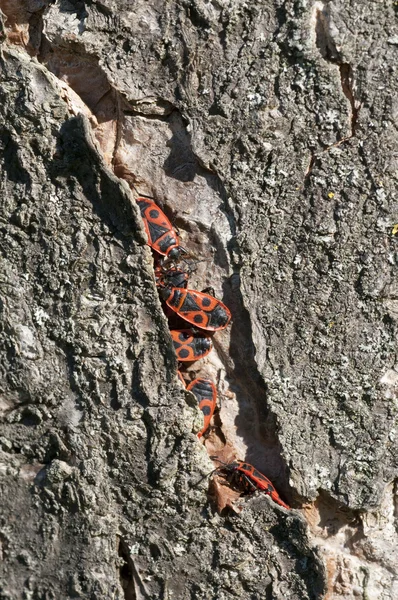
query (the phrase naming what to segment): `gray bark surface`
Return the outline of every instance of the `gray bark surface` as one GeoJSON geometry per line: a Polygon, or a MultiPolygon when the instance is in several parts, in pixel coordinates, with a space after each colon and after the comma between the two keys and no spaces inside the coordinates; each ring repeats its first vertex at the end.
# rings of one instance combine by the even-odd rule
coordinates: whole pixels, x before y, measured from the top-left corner
{"type": "Polygon", "coordinates": [[[397,321],[398,317],[397,86],[397,2],[290,1],[118,0],[88,1],[0,0],[2,13],[0,110],[1,252],[0,290],[1,422],[0,600],[78,598],[109,599],[345,599],[392,600],[397,597],[397,321]],[[286,512],[261,493],[241,502],[242,512],[218,511],[208,495],[209,475],[214,466],[196,435],[202,423],[193,395],[183,390],[176,377],[177,363],[153,276],[153,262],[135,200],[135,188],[154,197],[176,218],[183,244],[200,262],[191,278],[198,290],[210,284],[232,311],[232,327],[214,337],[214,358],[204,364],[205,372],[219,381],[221,439],[267,475],[294,510],[286,512]]]}

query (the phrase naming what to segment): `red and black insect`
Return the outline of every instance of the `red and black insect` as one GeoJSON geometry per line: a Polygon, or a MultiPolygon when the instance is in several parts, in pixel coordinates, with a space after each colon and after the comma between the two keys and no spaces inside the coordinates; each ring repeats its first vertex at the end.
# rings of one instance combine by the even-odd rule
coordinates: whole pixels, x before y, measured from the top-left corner
{"type": "Polygon", "coordinates": [[[182,330],[171,330],[171,335],[178,360],[182,362],[192,362],[200,359],[208,355],[212,348],[212,343],[210,338],[205,336],[195,335],[193,331],[188,329],[184,329],[182,330]]]}
{"type": "Polygon", "coordinates": [[[188,284],[188,279],[191,272],[188,272],[173,266],[173,267],[166,268],[163,266],[159,265],[155,267],[155,276],[157,287],[166,286],[182,288],[186,288],[188,284]]]}
{"type": "Polygon", "coordinates": [[[232,475],[234,482],[246,492],[250,492],[256,490],[264,491],[268,495],[270,495],[274,502],[275,502],[286,509],[290,510],[289,506],[281,500],[273,485],[268,478],[258,471],[255,467],[248,463],[238,460],[229,463],[224,463],[216,457],[210,457],[215,460],[223,464],[214,472],[221,472],[225,471],[228,475],[232,475]]]}
{"type": "Polygon", "coordinates": [[[231,318],[231,314],[228,308],[222,302],[206,293],[188,289],[167,286],[160,286],[160,295],[169,307],[182,318],[192,324],[202,329],[213,331],[224,329],[228,324],[231,318]]]}
{"type": "Polygon", "coordinates": [[[139,206],[144,225],[148,239],[148,245],[158,253],[172,260],[179,260],[183,254],[187,254],[187,251],[180,245],[178,236],[169,220],[162,210],[157,205],[153,200],[143,197],[138,197],[136,200],[139,206]]]}
{"type": "Polygon", "coordinates": [[[217,393],[215,385],[209,380],[201,378],[194,379],[187,387],[187,390],[191,391],[196,397],[198,401],[199,407],[204,416],[204,427],[198,434],[198,438],[202,437],[208,428],[217,404],[217,393]]]}

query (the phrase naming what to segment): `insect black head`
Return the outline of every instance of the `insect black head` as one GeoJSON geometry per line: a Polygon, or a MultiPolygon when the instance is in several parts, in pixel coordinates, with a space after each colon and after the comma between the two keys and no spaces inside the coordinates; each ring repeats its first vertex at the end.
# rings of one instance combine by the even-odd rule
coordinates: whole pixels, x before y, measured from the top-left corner
{"type": "Polygon", "coordinates": [[[181,247],[177,246],[173,248],[172,248],[168,254],[168,257],[169,259],[178,261],[180,259],[181,255],[181,247]]]}

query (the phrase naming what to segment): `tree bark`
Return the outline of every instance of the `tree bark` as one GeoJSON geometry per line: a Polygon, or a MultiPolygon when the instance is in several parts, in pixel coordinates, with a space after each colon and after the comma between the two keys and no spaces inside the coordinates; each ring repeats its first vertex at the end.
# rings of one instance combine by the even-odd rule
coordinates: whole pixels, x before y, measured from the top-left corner
{"type": "Polygon", "coordinates": [[[1,247],[0,298],[1,438],[0,600],[79,598],[106,599],[207,599],[389,600],[397,596],[397,389],[398,252],[396,51],[398,43],[397,3],[294,0],[227,1],[183,0],[2,0],[0,115],[1,247]],[[214,336],[214,352],[185,371],[188,379],[203,375],[216,381],[220,405],[212,430],[203,442],[196,437],[203,424],[195,399],[176,379],[177,364],[166,316],[155,286],[153,261],[135,199],[138,193],[153,196],[177,226],[192,267],[190,288],[211,286],[232,311],[232,326],[214,336]],[[271,480],[292,511],[282,509],[263,493],[229,500],[218,512],[216,498],[229,491],[227,483],[208,485],[214,464],[208,456],[218,452],[252,463],[271,480]]]}

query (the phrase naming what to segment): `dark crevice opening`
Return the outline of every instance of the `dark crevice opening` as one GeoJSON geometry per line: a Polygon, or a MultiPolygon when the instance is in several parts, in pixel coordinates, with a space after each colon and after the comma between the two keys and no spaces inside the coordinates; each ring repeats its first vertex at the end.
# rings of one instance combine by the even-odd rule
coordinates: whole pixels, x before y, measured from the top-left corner
{"type": "MultiPolygon", "coordinates": [[[[344,60],[342,55],[337,48],[330,31],[330,16],[327,5],[323,9],[317,8],[315,18],[315,32],[316,36],[315,43],[323,59],[328,62],[337,66],[339,70],[341,88],[350,105],[350,133],[333,144],[323,149],[321,154],[328,152],[331,148],[336,147],[350,140],[356,136],[359,124],[359,117],[361,105],[356,98],[354,91],[354,73],[351,64],[344,60]]],[[[304,176],[304,188],[308,183],[309,179],[316,161],[320,154],[312,154],[309,166],[304,176]]]]}
{"type": "MultiPolygon", "coordinates": [[[[234,287],[228,282],[223,286],[227,302],[233,310],[236,319],[232,327],[230,353],[235,364],[231,377],[232,383],[236,382],[239,405],[239,387],[245,397],[251,398],[251,404],[264,421],[263,432],[258,432],[259,444],[264,447],[266,455],[275,464],[274,469],[279,473],[278,478],[283,479],[283,492],[288,488],[285,464],[281,455],[277,435],[273,431],[275,427],[275,417],[268,409],[266,401],[267,390],[256,361],[249,314],[245,308],[240,286],[234,287]]],[[[67,121],[60,131],[61,157],[53,160],[52,171],[53,178],[70,173],[70,165],[85,194],[90,200],[101,219],[105,221],[125,248],[129,241],[128,230],[118,231],[118,223],[128,221],[125,217],[129,211],[124,207],[120,212],[102,199],[114,197],[114,185],[103,183],[99,194],[95,184],[96,178],[87,166],[94,155],[84,140],[83,129],[80,117],[67,121]]],[[[168,122],[173,136],[169,141],[170,153],[163,166],[167,175],[182,182],[191,182],[197,174],[203,176],[210,188],[216,191],[220,199],[219,210],[225,213],[230,225],[232,240],[235,234],[235,218],[227,204],[227,194],[220,177],[207,169],[193,152],[191,138],[182,115],[169,104],[170,113],[166,116],[149,114],[141,115],[149,118],[168,122]]],[[[90,56],[81,68],[92,74],[102,85],[103,94],[99,97],[91,97],[85,88],[85,79],[80,72],[79,78],[69,79],[69,84],[95,114],[99,103],[106,101],[107,116],[118,119],[120,112],[136,114],[140,108],[132,105],[114,106],[123,100],[108,84],[106,76],[95,57],[90,56]]],[[[42,34],[40,61],[58,77],[62,77],[62,67],[51,54],[57,50],[42,34]]],[[[209,230],[209,243],[216,248],[215,262],[225,272],[228,268],[228,258],[223,247],[212,230],[209,230]]],[[[147,450],[149,480],[156,482],[157,478],[153,468],[152,449],[149,443],[147,450]]],[[[253,443],[248,434],[244,414],[239,414],[238,428],[243,432],[248,444],[253,443]]],[[[81,44],[73,43],[67,49],[67,55],[82,54],[81,44]]],[[[117,411],[120,407],[114,383],[111,395],[111,406],[117,411]]],[[[145,424],[150,433],[152,425],[149,413],[144,413],[145,424]]],[[[137,398],[145,409],[147,403],[146,394],[140,393],[137,398]]],[[[38,19],[34,29],[41,32],[38,19]]],[[[97,158],[94,163],[99,167],[97,158]]],[[[274,475],[267,473],[274,480],[274,475]]]]}
{"type": "Polygon", "coordinates": [[[355,137],[358,124],[359,114],[360,110],[360,106],[356,100],[354,95],[353,88],[353,69],[349,63],[344,62],[339,64],[340,76],[341,80],[341,84],[343,92],[347,98],[350,103],[351,107],[351,137],[355,137]]]}
{"type": "Polygon", "coordinates": [[[351,135],[347,139],[355,136],[359,117],[360,106],[355,97],[354,90],[354,75],[352,66],[344,60],[340,51],[338,50],[330,30],[330,13],[326,6],[322,10],[317,8],[316,15],[315,31],[316,35],[316,45],[323,59],[339,67],[341,86],[343,92],[350,104],[351,110],[351,135]]]}
{"type": "Polygon", "coordinates": [[[119,573],[121,586],[123,590],[125,600],[137,600],[137,596],[135,587],[134,576],[134,572],[132,562],[128,548],[127,544],[123,539],[119,539],[118,555],[123,562],[119,569],[119,573]]]}

